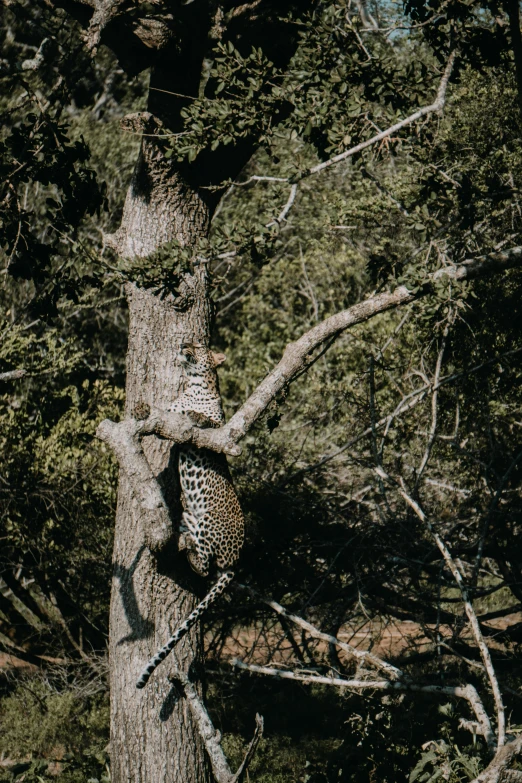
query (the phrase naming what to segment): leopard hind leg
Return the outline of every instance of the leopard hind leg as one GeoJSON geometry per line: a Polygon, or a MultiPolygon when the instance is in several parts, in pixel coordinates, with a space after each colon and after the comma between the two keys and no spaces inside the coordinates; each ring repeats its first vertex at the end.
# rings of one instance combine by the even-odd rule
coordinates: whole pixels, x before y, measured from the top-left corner
{"type": "Polygon", "coordinates": [[[180,527],[180,535],[178,541],[178,551],[187,550],[187,558],[193,570],[201,576],[208,576],[211,558],[211,553],[208,545],[202,540],[201,535],[200,525],[197,517],[189,512],[185,511],[182,516],[180,527]]]}
{"type": "Polygon", "coordinates": [[[152,674],[159,665],[170,653],[178,643],[204,614],[208,608],[212,605],[228,586],[234,577],[234,571],[225,571],[221,575],[210,591],[181,625],[177,629],[167,643],[148,663],[141,673],[136,685],[137,689],[142,689],[146,685],[152,674]]]}

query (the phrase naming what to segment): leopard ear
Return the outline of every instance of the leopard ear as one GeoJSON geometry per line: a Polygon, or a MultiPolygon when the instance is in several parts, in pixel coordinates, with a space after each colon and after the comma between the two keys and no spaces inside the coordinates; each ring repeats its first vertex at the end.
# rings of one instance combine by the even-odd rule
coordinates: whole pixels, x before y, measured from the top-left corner
{"type": "Polygon", "coordinates": [[[221,365],[226,361],[226,355],[222,353],[219,353],[211,352],[212,357],[214,365],[215,369],[216,368],[221,365]]]}

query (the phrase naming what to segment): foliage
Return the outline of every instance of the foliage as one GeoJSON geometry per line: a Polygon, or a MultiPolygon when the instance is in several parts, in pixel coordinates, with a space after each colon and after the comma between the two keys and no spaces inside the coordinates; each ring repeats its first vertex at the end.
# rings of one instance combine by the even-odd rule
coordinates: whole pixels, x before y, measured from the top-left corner
{"type": "Polygon", "coordinates": [[[466,753],[462,753],[457,746],[452,747],[442,740],[438,742],[430,743],[431,747],[424,752],[409,777],[410,783],[417,781],[421,783],[431,783],[441,778],[456,783],[461,781],[472,780],[476,778],[480,771],[480,764],[476,756],[470,756],[466,753]]]}
{"type": "Polygon", "coordinates": [[[2,772],[2,783],[23,780],[35,783],[45,780],[54,779],[64,783],[77,783],[98,780],[102,783],[107,783],[110,779],[108,772],[107,740],[109,709],[107,694],[82,695],[80,688],[60,688],[42,679],[32,677],[20,680],[9,694],[4,696],[0,703],[0,723],[1,729],[0,752],[10,759],[25,759],[2,772]]]}
{"type": "MultiPolygon", "coordinates": [[[[44,358],[52,362],[52,369],[47,371],[48,394],[42,401],[39,381],[42,365],[35,375],[35,381],[27,381],[22,392],[19,381],[17,392],[7,390],[0,398],[0,417],[2,424],[0,447],[3,455],[2,486],[1,493],[4,505],[1,534],[8,537],[9,545],[3,547],[1,562],[4,576],[24,603],[28,603],[39,616],[55,625],[61,623],[60,611],[68,617],[74,634],[85,624],[86,637],[98,650],[105,645],[99,634],[104,627],[109,585],[109,555],[112,538],[111,526],[114,504],[115,466],[106,449],[93,439],[94,431],[101,417],[118,415],[122,394],[104,381],[91,382],[87,379],[71,383],[82,362],[78,353],[70,351],[65,351],[61,345],[58,355],[64,358],[65,367],[55,360],[57,351],[44,358]],[[8,572],[13,569],[24,572],[21,580],[8,572]],[[58,615],[49,600],[58,600],[58,615]],[[88,619],[80,619],[87,611],[88,619]]],[[[22,636],[25,624],[8,601],[2,608],[22,636]]],[[[52,646],[63,643],[55,627],[52,632],[52,646]]],[[[52,334],[47,333],[44,345],[54,347],[52,334]]],[[[41,630],[35,620],[33,632],[41,630]]]]}
{"type": "MultiPolygon", "coordinates": [[[[8,229],[15,197],[24,204],[24,223],[31,236],[21,231],[17,241],[31,244],[33,238],[51,248],[45,264],[30,256],[36,265],[28,280],[5,278],[0,298],[3,315],[0,327],[0,372],[23,368],[24,378],[2,383],[0,401],[2,472],[0,499],[2,509],[1,534],[4,541],[0,563],[1,576],[11,592],[0,598],[0,631],[3,645],[20,655],[28,645],[31,653],[78,656],[82,647],[104,651],[116,475],[112,457],[93,436],[98,422],[106,416],[118,417],[123,399],[121,391],[125,323],[112,304],[123,298],[112,276],[101,289],[94,277],[89,247],[100,239],[97,226],[80,224],[86,209],[101,188],[86,159],[89,151],[83,137],[96,142],[100,152],[98,171],[116,186],[123,184],[119,174],[132,167],[128,157],[135,151],[135,139],[129,145],[114,144],[114,136],[96,127],[89,102],[116,67],[108,57],[97,69],[82,55],[71,58],[59,21],[55,32],[61,48],[53,66],[26,77],[12,76],[13,93],[5,92],[1,102],[4,115],[5,164],[15,168],[13,140],[26,133],[29,146],[19,146],[18,154],[28,157],[21,170],[9,175],[5,185],[14,198],[5,202],[4,229],[8,229]],[[66,69],[67,78],[58,91],[51,90],[55,69],[66,69]],[[75,108],[63,119],[65,106],[72,100],[75,108]],[[77,190],[87,181],[91,190],[77,190]],[[43,134],[35,147],[35,132],[43,134]]],[[[38,27],[25,24],[22,15],[19,38],[32,41],[38,27]]],[[[111,127],[110,111],[122,109],[105,97],[106,124],[111,127]]],[[[134,92],[112,84],[124,104],[134,92]]],[[[107,195],[113,209],[121,195],[111,188],[107,195]]],[[[6,264],[10,273],[14,256],[7,247],[6,264]]],[[[103,116],[100,93],[96,118],[103,116]]]]}
{"type": "Polygon", "coordinates": [[[201,151],[209,147],[214,151],[221,145],[226,146],[247,136],[252,135],[261,142],[265,141],[270,130],[273,115],[281,112],[281,91],[277,84],[281,79],[282,74],[266,57],[261,49],[253,49],[246,58],[235,48],[232,42],[218,43],[213,55],[213,66],[210,71],[207,92],[212,96],[194,100],[180,112],[183,122],[183,131],[172,136],[172,151],[180,161],[193,162],[201,151]]]}

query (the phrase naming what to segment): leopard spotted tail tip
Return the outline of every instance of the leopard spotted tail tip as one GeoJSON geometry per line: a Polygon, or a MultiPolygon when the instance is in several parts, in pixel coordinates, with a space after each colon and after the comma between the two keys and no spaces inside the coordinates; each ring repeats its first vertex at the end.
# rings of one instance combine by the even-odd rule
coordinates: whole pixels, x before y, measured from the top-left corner
{"type": "Polygon", "coordinates": [[[136,689],[143,689],[149,681],[151,675],[156,667],[146,666],[148,668],[144,669],[136,683],[136,689]]]}

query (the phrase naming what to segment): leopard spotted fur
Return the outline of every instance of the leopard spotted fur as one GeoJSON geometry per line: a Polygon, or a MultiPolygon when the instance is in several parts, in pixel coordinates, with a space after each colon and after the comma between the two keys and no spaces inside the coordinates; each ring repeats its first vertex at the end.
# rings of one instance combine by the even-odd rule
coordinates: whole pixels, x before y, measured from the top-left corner
{"type": "MultiPolygon", "coordinates": [[[[238,560],[244,537],[244,518],[233,486],[225,456],[209,450],[182,445],[179,450],[179,470],[183,511],[180,529],[179,549],[186,549],[190,565],[200,575],[206,577],[214,565],[220,577],[203,600],[180,626],[162,649],[150,660],[137,681],[137,688],[143,688],[156,668],[233,580],[234,573],[231,569],[238,560]]],[[[203,345],[183,344],[178,357],[184,368],[187,382],[185,392],[171,405],[170,410],[190,415],[195,424],[217,427],[224,423],[224,419],[215,369],[225,359],[219,354],[214,354],[203,345]]]]}

